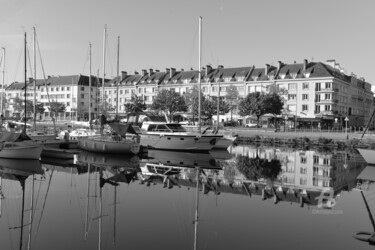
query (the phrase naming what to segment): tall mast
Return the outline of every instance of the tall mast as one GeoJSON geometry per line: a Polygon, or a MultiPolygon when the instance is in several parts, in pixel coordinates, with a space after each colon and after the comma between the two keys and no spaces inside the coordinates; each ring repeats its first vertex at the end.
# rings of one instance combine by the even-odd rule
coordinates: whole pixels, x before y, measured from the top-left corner
{"type": "Polygon", "coordinates": [[[102,88],[102,102],[103,108],[102,112],[105,112],[106,108],[106,104],[104,98],[105,97],[104,93],[105,73],[105,69],[106,45],[107,30],[107,26],[105,25],[103,41],[103,71],[102,88]]]}
{"type": "Polygon", "coordinates": [[[34,56],[33,54],[34,66],[34,72],[33,89],[33,93],[34,99],[33,104],[33,114],[34,112],[33,119],[33,124],[34,132],[36,129],[36,104],[37,106],[36,99],[36,30],[34,26],[33,29],[33,48],[34,56]]]}
{"type": "Polygon", "coordinates": [[[118,106],[119,102],[118,97],[119,99],[119,92],[118,94],[119,89],[119,85],[121,81],[119,74],[119,56],[120,52],[119,54],[120,46],[120,36],[118,36],[118,40],[117,57],[117,76],[116,93],[116,119],[118,119],[118,111],[119,107],[118,106]]]}
{"type": "MultiPolygon", "coordinates": [[[[90,121],[91,123],[91,93],[92,95],[91,90],[92,86],[91,71],[91,48],[92,46],[90,42],[89,44],[89,109],[88,107],[89,112],[88,119],[89,117],[89,122],[91,125],[90,121]]],[[[90,128],[91,130],[91,127],[90,128]]]]}
{"type": "Polygon", "coordinates": [[[24,111],[24,116],[25,120],[24,123],[23,134],[26,134],[26,108],[27,104],[26,106],[27,95],[26,97],[27,91],[27,36],[25,31],[24,38],[24,76],[25,80],[24,85],[24,106],[25,104],[24,111]]]}
{"type": "Polygon", "coordinates": [[[198,95],[198,124],[199,134],[201,131],[201,44],[202,26],[202,17],[200,17],[199,20],[199,54],[198,59],[199,57],[198,64],[198,82],[199,88],[198,95]]]}
{"type": "Polygon", "coordinates": [[[1,101],[0,106],[0,112],[2,116],[3,114],[3,97],[4,93],[5,77],[5,49],[6,48],[2,47],[3,53],[3,69],[2,74],[3,72],[2,79],[2,85],[1,92],[0,103],[1,101]]]}

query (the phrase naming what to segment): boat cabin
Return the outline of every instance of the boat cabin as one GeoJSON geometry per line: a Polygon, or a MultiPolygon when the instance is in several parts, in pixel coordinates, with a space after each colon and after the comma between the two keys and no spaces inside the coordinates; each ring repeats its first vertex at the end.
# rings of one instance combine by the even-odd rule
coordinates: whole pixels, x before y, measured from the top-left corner
{"type": "Polygon", "coordinates": [[[160,123],[150,122],[143,122],[142,126],[142,130],[149,132],[164,133],[184,132],[186,132],[186,130],[181,124],[173,123],[164,123],[158,122],[160,123]]]}

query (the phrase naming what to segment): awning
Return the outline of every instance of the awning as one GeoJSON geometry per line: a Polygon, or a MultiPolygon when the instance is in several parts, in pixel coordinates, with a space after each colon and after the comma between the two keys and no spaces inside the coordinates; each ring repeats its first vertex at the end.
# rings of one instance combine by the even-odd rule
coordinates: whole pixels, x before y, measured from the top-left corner
{"type": "Polygon", "coordinates": [[[375,183],[375,166],[366,166],[363,170],[359,175],[357,178],[357,179],[364,180],[374,181],[375,183]]]}

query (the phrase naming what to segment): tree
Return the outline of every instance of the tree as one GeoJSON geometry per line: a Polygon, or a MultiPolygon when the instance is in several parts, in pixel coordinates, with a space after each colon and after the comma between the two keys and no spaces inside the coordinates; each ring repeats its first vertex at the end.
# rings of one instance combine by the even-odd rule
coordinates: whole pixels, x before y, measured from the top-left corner
{"type": "Polygon", "coordinates": [[[169,120],[172,121],[173,115],[176,112],[185,112],[188,110],[186,105],[185,100],[180,94],[170,90],[162,89],[164,90],[159,91],[157,95],[154,100],[153,104],[151,106],[152,109],[160,110],[166,112],[169,117],[169,120]]]}
{"type": "MultiPolygon", "coordinates": [[[[13,106],[14,110],[20,113],[24,113],[25,109],[25,100],[17,96],[14,100],[14,102],[13,106]]],[[[26,115],[31,115],[29,114],[33,113],[34,107],[33,102],[30,100],[26,100],[26,115]]]]}
{"type": "Polygon", "coordinates": [[[236,87],[233,85],[232,85],[226,88],[226,98],[229,102],[230,109],[231,113],[231,122],[233,121],[232,114],[233,106],[233,102],[238,100],[239,94],[237,87],[236,87]]]}
{"type": "Polygon", "coordinates": [[[54,120],[56,116],[60,113],[62,113],[66,111],[66,107],[64,103],[62,103],[55,101],[51,101],[50,104],[50,111],[52,115],[53,113],[53,118],[54,120]]]}
{"type": "Polygon", "coordinates": [[[144,103],[142,99],[137,96],[138,95],[133,94],[129,103],[124,104],[125,108],[125,111],[128,113],[138,113],[143,111],[147,109],[147,105],[144,103]]]}
{"type": "MultiPolygon", "coordinates": [[[[202,115],[206,116],[208,119],[212,119],[213,116],[217,114],[217,98],[218,97],[214,96],[210,99],[204,99],[204,101],[202,103],[202,115]]],[[[226,103],[223,99],[224,98],[220,98],[219,107],[219,113],[222,114],[229,112],[230,108],[229,104],[226,103]]]]}
{"type": "Polygon", "coordinates": [[[40,114],[39,119],[39,120],[41,119],[41,115],[44,114],[45,110],[44,105],[43,103],[37,103],[36,106],[36,114],[40,114]]]}
{"type": "MultiPolygon", "coordinates": [[[[199,104],[199,89],[198,85],[193,85],[192,89],[189,90],[184,96],[186,105],[188,106],[193,115],[193,121],[195,121],[195,117],[198,116],[199,104]]],[[[201,93],[201,103],[203,103],[205,99],[205,98],[202,92],[201,93]]]]}
{"type": "Polygon", "coordinates": [[[283,109],[283,103],[281,97],[277,94],[272,93],[266,94],[258,92],[249,93],[244,99],[240,101],[239,106],[239,114],[242,116],[255,115],[257,118],[257,123],[259,124],[260,117],[268,113],[276,115],[281,114],[281,110],[283,109]]]}

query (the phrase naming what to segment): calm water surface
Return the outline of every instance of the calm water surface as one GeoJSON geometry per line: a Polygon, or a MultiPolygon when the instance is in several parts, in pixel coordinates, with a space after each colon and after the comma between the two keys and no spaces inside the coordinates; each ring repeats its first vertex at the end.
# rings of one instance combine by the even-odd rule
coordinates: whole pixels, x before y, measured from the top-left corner
{"type": "Polygon", "coordinates": [[[368,249],[373,247],[352,237],[358,231],[374,232],[369,213],[358,187],[362,187],[370,212],[375,212],[375,197],[371,181],[375,179],[371,174],[362,174],[374,167],[367,167],[362,158],[354,151],[335,151],[286,149],[261,146],[237,146],[224,151],[215,151],[208,154],[196,154],[160,151],[151,151],[143,157],[110,156],[83,152],[76,156],[74,160],[52,159],[42,159],[42,161],[0,160],[0,171],[2,192],[0,226],[0,249],[195,249],[293,249],[368,249]]]}

